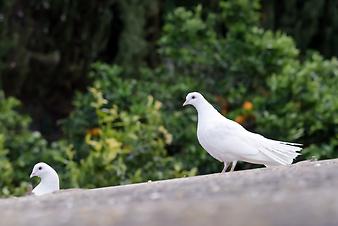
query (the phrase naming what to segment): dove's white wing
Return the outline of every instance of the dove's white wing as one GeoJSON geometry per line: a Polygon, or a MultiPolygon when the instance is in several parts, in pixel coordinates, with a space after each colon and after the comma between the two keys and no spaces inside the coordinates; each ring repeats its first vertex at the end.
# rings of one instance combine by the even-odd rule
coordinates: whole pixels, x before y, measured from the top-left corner
{"type": "Polygon", "coordinates": [[[235,135],[239,137],[241,141],[247,143],[247,145],[254,148],[261,154],[263,154],[268,160],[273,161],[270,163],[268,162],[264,165],[287,165],[292,163],[294,158],[300,154],[296,152],[298,152],[302,149],[299,144],[280,141],[269,139],[259,134],[253,133],[247,130],[236,122],[229,120],[227,120],[232,122],[232,128],[239,128],[236,130],[232,129],[236,133],[235,135]]]}
{"type": "Polygon", "coordinates": [[[197,133],[199,142],[205,150],[215,158],[222,162],[224,161],[229,162],[238,160],[249,161],[253,159],[257,159],[257,163],[264,161],[266,157],[260,154],[258,150],[243,140],[241,135],[237,136],[243,132],[245,132],[244,128],[234,122],[227,119],[223,117],[221,118],[215,117],[214,120],[210,120],[202,122],[199,124],[197,133]]]}
{"type": "Polygon", "coordinates": [[[298,155],[297,151],[301,151],[300,147],[291,146],[296,144],[272,140],[248,131],[239,124],[224,117],[220,118],[218,116],[215,120],[204,123],[203,128],[198,137],[201,144],[212,156],[221,161],[230,161],[239,160],[251,162],[253,163],[264,164],[268,166],[277,165],[284,165],[291,164],[294,158],[298,155]]]}

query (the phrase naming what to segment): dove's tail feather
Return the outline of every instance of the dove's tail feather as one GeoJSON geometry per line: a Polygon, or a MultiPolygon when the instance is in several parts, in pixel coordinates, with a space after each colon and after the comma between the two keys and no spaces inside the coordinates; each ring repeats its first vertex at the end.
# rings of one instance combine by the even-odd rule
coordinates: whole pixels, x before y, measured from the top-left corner
{"type": "Polygon", "coordinates": [[[286,142],[280,141],[276,141],[282,144],[294,146],[303,146],[303,144],[297,143],[286,142]]]}
{"type": "Polygon", "coordinates": [[[262,153],[272,160],[271,164],[267,164],[267,166],[280,165],[290,165],[297,156],[301,154],[297,152],[302,151],[302,147],[298,147],[302,144],[290,143],[267,139],[264,143],[259,149],[262,153]]]}

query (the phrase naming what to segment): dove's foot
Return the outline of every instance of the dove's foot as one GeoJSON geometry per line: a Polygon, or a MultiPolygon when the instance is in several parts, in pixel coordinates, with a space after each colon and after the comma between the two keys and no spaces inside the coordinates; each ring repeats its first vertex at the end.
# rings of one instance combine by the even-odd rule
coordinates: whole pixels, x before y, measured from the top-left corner
{"type": "Polygon", "coordinates": [[[238,161],[233,161],[232,164],[230,171],[231,172],[233,172],[236,166],[237,162],[238,161]]]}
{"type": "MultiPolygon", "coordinates": [[[[231,165],[231,168],[229,172],[233,172],[236,166],[237,162],[238,161],[233,161],[231,165]]],[[[224,167],[222,171],[221,172],[221,173],[225,173],[227,169],[229,166],[226,162],[222,162],[224,163],[224,167]]]]}
{"type": "Polygon", "coordinates": [[[225,173],[227,169],[227,163],[226,162],[222,162],[224,163],[224,167],[222,171],[221,172],[221,173],[225,173]]]}

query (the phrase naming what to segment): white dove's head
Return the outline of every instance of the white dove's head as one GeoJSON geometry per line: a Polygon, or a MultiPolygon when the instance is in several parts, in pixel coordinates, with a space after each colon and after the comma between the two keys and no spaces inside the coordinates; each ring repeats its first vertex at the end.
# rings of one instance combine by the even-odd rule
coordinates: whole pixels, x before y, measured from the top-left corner
{"type": "Polygon", "coordinates": [[[40,182],[31,192],[35,195],[42,195],[57,191],[60,189],[59,182],[59,178],[57,172],[51,167],[48,164],[41,162],[35,165],[30,176],[31,178],[36,176],[40,178],[41,178],[40,182]]]}
{"type": "Polygon", "coordinates": [[[197,105],[205,100],[203,96],[201,96],[203,95],[197,92],[192,92],[187,94],[185,102],[184,101],[183,106],[190,105],[194,105],[192,106],[197,107],[197,105]]]}
{"type": "Polygon", "coordinates": [[[55,175],[56,173],[54,169],[47,164],[42,162],[40,162],[35,165],[30,176],[30,178],[34,177],[36,176],[41,178],[42,179],[52,175],[55,175]]]}

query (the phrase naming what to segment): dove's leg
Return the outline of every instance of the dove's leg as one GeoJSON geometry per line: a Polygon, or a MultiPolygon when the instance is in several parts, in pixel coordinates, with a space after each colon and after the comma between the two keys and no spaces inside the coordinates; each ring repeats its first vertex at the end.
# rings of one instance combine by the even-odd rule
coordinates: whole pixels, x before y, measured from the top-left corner
{"type": "Polygon", "coordinates": [[[224,160],[223,164],[224,162],[224,167],[222,171],[221,172],[221,173],[225,173],[227,169],[227,164],[224,160]]]}
{"type": "Polygon", "coordinates": [[[238,161],[233,161],[232,164],[230,171],[231,172],[233,172],[236,166],[237,162],[238,161]]]}

